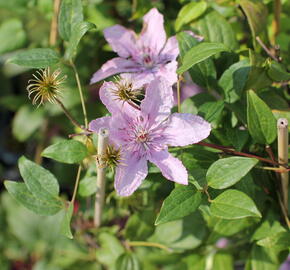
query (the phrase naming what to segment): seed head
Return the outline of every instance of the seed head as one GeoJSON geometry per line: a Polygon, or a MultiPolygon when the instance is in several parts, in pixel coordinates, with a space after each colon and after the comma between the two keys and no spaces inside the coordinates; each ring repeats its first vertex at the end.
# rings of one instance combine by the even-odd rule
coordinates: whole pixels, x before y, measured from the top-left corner
{"type": "Polygon", "coordinates": [[[96,155],[95,157],[97,160],[100,167],[101,168],[110,167],[112,170],[121,163],[122,158],[121,157],[121,148],[117,148],[113,145],[108,145],[106,151],[103,155],[96,155]]]}
{"type": "Polygon", "coordinates": [[[48,68],[42,69],[36,72],[36,74],[33,74],[34,79],[32,79],[28,81],[29,85],[27,86],[28,96],[30,99],[32,94],[34,94],[34,96],[32,100],[32,105],[39,103],[38,106],[39,106],[47,101],[51,103],[56,103],[57,98],[60,94],[60,86],[64,81],[66,79],[66,75],[60,78],[58,78],[61,73],[60,69],[55,70],[51,75],[50,69],[48,66],[48,68]]]}

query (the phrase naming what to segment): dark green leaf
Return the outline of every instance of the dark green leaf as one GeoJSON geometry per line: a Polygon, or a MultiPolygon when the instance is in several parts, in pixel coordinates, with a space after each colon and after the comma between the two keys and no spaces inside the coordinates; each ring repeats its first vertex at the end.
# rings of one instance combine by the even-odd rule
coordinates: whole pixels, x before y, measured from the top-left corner
{"type": "Polygon", "coordinates": [[[53,159],[60,162],[71,164],[78,163],[82,161],[88,154],[88,150],[84,144],[78,141],[74,140],[64,140],[60,142],[59,142],[48,147],[42,152],[42,156],[53,159]]]}
{"type": "Polygon", "coordinates": [[[201,193],[196,190],[193,186],[186,186],[182,187],[178,187],[173,190],[170,194],[164,201],[161,208],[160,212],[154,224],[157,225],[164,223],[184,217],[195,211],[200,204],[202,199],[201,193]]]}
{"type": "Polygon", "coordinates": [[[262,217],[254,202],[244,193],[237,190],[230,189],[225,191],[215,198],[211,203],[210,210],[213,215],[225,219],[238,219],[246,217],[262,217]]]}
{"type": "Polygon", "coordinates": [[[96,27],[95,26],[95,25],[89,22],[87,22],[81,21],[81,22],[74,24],[73,28],[72,29],[72,33],[69,40],[68,47],[65,54],[65,58],[70,60],[70,58],[71,60],[76,52],[77,48],[77,47],[81,39],[85,34],[88,31],[96,27]]]}
{"type": "Polygon", "coordinates": [[[220,116],[224,108],[224,102],[222,101],[217,101],[213,102],[207,102],[200,106],[198,112],[204,119],[211,123],[212,122],[217,121],[220,116]]]}
{"type": "Polygon", "coordinates": [[[12,132],[14,137],[18,140],[22,142],[25,141],[30,138],[37,129],[42,125],[44,118],[44,112],[42,108],[36,109],[26,105],[23,105],[17,112],[13,120],[12,125],[12,132]],[[29,121],[26,120],[29,119],[29,121]]]}
{"type": "Polygon", "coordinates": [[[96,193],[97,189],[97,180],[96,176],[87,176],[89,177],[84,177],[80,182],[78,192],[80,196],[85,197],[91,196],[92,194],[96,193]]]}
{"type": "Polygon", "coordinates": [[[138,257],[133,253],[128,253],[128,252],[119,256],[116,262],[116,269],[121,270],[140,270],[141,268],[141,266],[138,257]]]}
{"type": "Polygon", "coordinates": [[[227,138],[238,151],[241,151],[244,146],[246,143],[249,137],[249,135],[248,131],[244,130],[229,128],[226,132],[227,138]]]}
{"type": "Polygon", "coordinates": [[[47,200],[47,198],[44,198],[40,196],[36,196],[28,190],[28,189],[24,183],[20,183],[11,181],[5,181],[4,184],[9,193],[20,203],[28,209],[40,215],[53,215],[60,211],[61,209],[61,204],[54,200],[47,200]]]}
{"type": "Polygon", "coordinates": [[[209,186],[216,189],[224,189],[233,185],[240,180],[256,165],[258,161],[257,159],[242,157],[230,157],[228,158],[220,159],[212,164],[207,172],[206,178],[209,186]]]}
{"type": "Polygon", "coordinates": [[[188,23],[199,17],[206,11],[207,7],[207,3],[205,1],[202,1],[198,2],[191,2],[184,6],[182,8],[179,12],[177,18],[175,22],[175,28],[178,32],[183,25],[188,23]]]}
{"type": "Polygon", "coordinates": [[[275,248],[275,250],[288,250],[290,246],[290,235],[289,231],[284,231],[286,232],[280,232],[271,236],[265,238],[258,241],[257,244],[268,248],[275,248]]]}
{"type": "Polygon", "coordinates": [[[25,43],[26,39],[26,35],[21,21],[17,19],[9,19],[11,20],[7,20],[1,25],[0,30],[0,41],[1,39],[0,46],[0,55],[7,52],[12,51],[13,51],[22,47],[25,43]]]}
{"type": "Polygon", "coordinates": [[[239,62],[234,64],[228,69],[223,73],[219,81],[219,86],[223,89],[225,97],[224,100],[229,103],[233,103],[237,101],[241,96],[247,81],[250,70],[250,65],[248,60],[243,60],[239,62]]]}
{"type": "Polygon", "coordinates": [[[229,50],[224,44],[220,43],[213,43],[203,42],[193,47],[185,54],[184,59],[182,66],[176,71],[180,74],[186,71],[196,64],[203,61],[216,54],[223,51],[229,51],[229,50]]]}
{"type": "Polygon", "coordinates": [[[73,211],[74,207],[72,203],[69,203],[69,206],[64,210],[64,214],[61,225],[61,232],[62,234],[70,239],[73,239],[73,234],[72,236],[71,228],[70,223],[71,225],[71,220],[73,213],[73,211]]]}
{"type": "Polygon", "coordinates": [[[65,41],[69,41],[73,33],[73,28],[74,30],[75,25],[83,21],[83,12],[82,1],[80,0],[63,0],[60,8],[59,19],[59,28],[58,28],[60,35],[65,41]]]}
{"type": "Polygon", "coordinates": [[[34,195],[39,196],[43,193],[43,196],[48,196],[48,199],[49,198],[48,194],[52,195],[56,199],[59,193],[59,185],[57,179],[50,172],[39,165],[27,159],[23,156],[19,159],[19,167],[20,173],[24,180],[24,181],[28,188],[34,195]]]}
{"type": "Polygon", "coordinates": [[[59,56],[58,55],[54,50],[47,48],[36,48],[34,49],[30,49],[23,51],[20,52],[11,57],[8,61],[9,62],[22,66],[33,68],[44,68],[54,64],[57,64],[60,60],[59,56]]]}
{"type": "Polygon", "coordinates": [[[199,31],[200,35],[202,35],[206,41],[217,43],[221,43],[225,45],[228,49],[234,50],[236,49],[238,44],[235,36],[235,32],[233,30],[231,26],[227,21],[221,14],[216,11],[212,11],[210,12],[209,12],[199,20],[196,24],[196,26],[199,31]]]}
{"type": "Polygon", "coordinates": [[[267,72],[268,76],[273,80],[278,82],[282,81],[286,81],[290,80],[290,73],[286,71],[285,70],[280,64],[274,61],[272,61],[269,68],[267,72]]]}
{"type": "Polygon", "coordinates": [[[276,130],[276,121],[269,107],[256,95],[254,91],[250,90],[247,94],[247,116],[248,128],[251,135],[256,142],[263,144],[271,144],[275,140],[277,135],[276,130]]]}

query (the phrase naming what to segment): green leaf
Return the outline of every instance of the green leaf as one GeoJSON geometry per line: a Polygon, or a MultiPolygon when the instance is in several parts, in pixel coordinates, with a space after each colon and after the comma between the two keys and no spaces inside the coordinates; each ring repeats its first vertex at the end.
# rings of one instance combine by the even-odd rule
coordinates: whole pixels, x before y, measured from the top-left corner
{"type": "Polygon", "coordinates": [[[126,252],[126,253],[120,255],[117,260],[116,263],[116,269],[121,270],[140,270],[141,268],[141,266],[138,257],[133,253],[126,252]]]}
{"type": "Polygon", "coordinates": [[[285,232],[280,232],[276,234],[265,238],[258,241],[257,244],[258,245],[263,246],[269,248],[275,248],[275,250],[288,250],[290,246],[290,235],[289,231],[285,232]]]}
{"type": "Polygon", "coordinates": [[[205,1],[201,1],[199,2],[191,2],[186,5],[182,7],[178,14],[177,18],[175,22],[175,27],[176,31],[179,31],[182,26],[198,18],[199,17],[206,11],[207,7],[207,3],[205,1]]]}
{"type": "Polygon", "coordinates": [[[228,69],[223,73],[219,81],[219,85],[223,90],[225,96],[224,100],[228,103],[233,103],[237,101],[241,96],[245,87],[249,74],[250,70],[250,66],[249,61],[246,59],[234,64],[228,69]]]}
{"type": "Polygon", "coordinates": [[[273,80],[279,82],[283,81],[287,81],[290,80],[290,73],[286,71],[285,70],[280,64],[274,61],[272,61],[269,68],[267,72],[268,76],[273,80]]]}
{"type": "Polygon", "coordinates": [[[0,41],[1,39],[0,48],[0,55],[7,52],[13,51],[22,47],[25,45],[26,37],[25,30],[24,32],[22,22],[18,19],[9,19],[4,22],[0,27],[0,41]]]}
{"type": "Polygon", "coordinates": [[[229,51],[229,50],[224,44],[220,43],[213,43],[203,42],[199,44],[190,49],[184,56],[184,60],[181,67],[177,70],[178,74],[182,74],[196,64],[203,61],[212,56],[220,52],[225,51],[229,51]]]}
{"type": "Polygon", "coordinates": [[[40,215],[53,215],[60,211],[61,209],[61,204],[54,200],[47,200],[47,198],[37,196],[30,192],[24,183],[20,183],[11,181],[5,181],[4,184],[9,193],[12,196],[20,203],[28,209],[40,215]]]}
{"type": "Polygon", "coordinates": [[[197,21],[196,25],[194,25],[198,30],[200,35],[203,36],[205,41],[217,43],[221,43],[231,50],[235,50],[238,46],[238,43],[235,35],[236,35],[232,28],[231,24],[227,22],[227,21],[221,14],[216,11],[210,11],[212,12],[207,12],[202,18],[197,21]]]}
{"type": "Polygon", "coordinates": [[[53,159],[57,161],[69,164],[79,163],[80,162],[88,155],[88,151],[85,145],[82,143],[78,141],[74,140],[64,140],[60,142],[59,142],[48,147],[42,152],[42,156],[45,157],[53,159]]]}
{"type": "Polygon", "coordinates": [[[58,55],[54,50],[47,48],[36,48],[34,49],[28,49],[20,52],[11,57],[8,61],[9,62],[22,66],[33,68],[43,68],[56,64],[60,61],[60,59],[58,55]]]}
{"type": "Polygon", "coordinates": [[[32,107],[27,105],[23,105],[17,112],[13,120],[12,125],[12,133],[15,138],[21,142],[23,142],[30,138],[37,129],[42,125],[44,118],[44,112],[42,108],[35,109],[32,107]],[[26,120],[29,119],[29,121],[26,120]]]}
{"type": "Polygon", "coordinates": [[[276,130],[276,120],[269,107],[256,95],[254,91],[251,90],[247,92],[247,115],[248,129],[253,139],[257,142],[263,144],[271,144],[275,140],[277,135],[276,130]]]}
{"type": "Polygon", "coordinates": [[[62,234],[70,239],[73,239],[73,236],[71,231],[71,227],[70,225],[74,207],[72,203],[70,202],[68,207],[63,211],[65,211],[64,214],[61,225],[61,234],[62,234]]]}
{"type": "Polygon", "coordinates": [[[217,252],[214,256],[213,264],[214,266],[214,270],[233,270],[234,268],[234,261],[232,255],[228,253],[222,252],[217,252]]]}
{"type": "Polygon", "coordinates": [[[266,6],[264,5],[262,1],[258,0],[240,0],[239,3],[246,15],[252,34],[254,40],[257,35],[258,35],[264,30],[266,29],[267,23],[267,14],[268,14],[266,6]]]}
{"type": "Polygon", "coordinates": [[[230,189],[225,191],[215,198],[211,203],[210,210],[213,215],[225,219],[238,219],[246,217],[261,217],[261,215],[255,204],[252,199],[242,192],[236,190],[230,189]]]}
{"type": "Polygon", "coordinates": [[[233,185],[243,178],[258,162],[258,160],[253,158],[239,157],[230,157],[228,158],[220,159],[212,164],[208,170],[206,175],[207,181],[209,186],[216,189],[224,189],[233,185]]]}
{"type": "Polygon", "coordinates": [[[78,190],[79,195],[83,197],[87,197],[92,195],[92,194],[96,193],[97,189],[97,183],[96,176],[92,176],[90,177],[84,177],[80,182],[78,190]]]}
{"type": "Polygon", "coordinates": [[[96,27],[95,25],[89,22],[87,22],[81,21],[81,22],[74,24],[73,28],[72,29],[72,33],[69,40],[68,47],[65,53],[65,58],[70,60],[70,58],[71,60],[76,52],[77,48],[77,47],[81,39],[85,34],[88,31],[96,27]]]}
{"type": "Polygon", "coordinates": [[[69,41],[71,37],[74,33],[73,32],[75,25],[83,21],[83,12],[82,1],[80,0],[63,0],[60,8],[59,19],[59,26],[58,30],[60,35],[65,41],[69,41]]]}
{"type": "Polygon", "coordinates": [[[43,198],[47,197],[47,199],[51,200],[55,200],[59,202],[58,196],[59,192],[59,185],[56,178],[50,172],[39,165],[27,159],[26,157],[22,156],[18,162],[20,173],[25,183],[30,191],[35,195],[39,197],[43,195],[43,198]]]}
{"type": "MultiPolygon", "coordinates": [[[[209,58],[195,65],[189,69],[189,72],[191,77],[193,81],[194,82],[202,87],[207,88],[214,84],[215,84],[216,76],[216,72],[214,64],[211,58],[209,58]]],[[[177,38],[179,46],[180,52],[181,61],[183,62],[185,54],[188,51],[199,43],[196,38],[185,32],[181,32],[177,34],[177,38]]]]}
{"type": "Polygon", "coordinates": [[[157,225],[164,223],[181,218],[188,215],[196,210],[199,205],[200,205],[202,197],[201,193],[196,190],[193,186],[181,186],[183,187],[178,187],[173,190],[170,194],[164,201],[161,208],[160,212],[154,224],[157,225]]]}
{"type": "Polygon", "coordinates": [[[220,101],[211,102],[207,102],[203,104],[199,107],[198,114],[200,115],[206,120],[211,123],[217,120],[220,116],[224,108],[224,103],[221,99],[220,101]]]}
{"type": "Polygon", "coordinates": [[[236,129],[238,128],[232,129],[234,128],[230,128],[226,130],[226,132],[227,138],[238,151],[241,151],[244,146],[246,143],[249,137],[249,135],[248,131],[244,130],[236,129]]]}

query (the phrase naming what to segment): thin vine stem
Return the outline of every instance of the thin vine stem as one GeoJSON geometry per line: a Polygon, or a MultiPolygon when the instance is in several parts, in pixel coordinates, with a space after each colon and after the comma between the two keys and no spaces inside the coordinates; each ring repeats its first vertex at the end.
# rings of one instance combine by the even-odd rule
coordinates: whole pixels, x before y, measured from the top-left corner
{"type": "Polygon", "coordinates": [[[77,127],[83,130],[84,129],[83,126],[82,126],[77,122],[66,108],[62,102],[58,99],[57,98],[55,99],[60,106],[64,112],[65,114],[72,123],[73,124],[77,127]]]}
{"type": "Polygon", "coordinates": [[[278,163],[279,162],[274,161],[258,156],[251,154],[241,152],[230,149],[226,147],[213,144],[209,143],[201,142],[200,142],[196,144],[200,145],[216,149],[223,151],[223,152],[235,155],[248,157],[251,158],[255,158],[261,161],[275,165],[279,165],[285,167],[286,169],[290,169],[289,168],[287,165],[278,163]]]}
{"type": "Polygon", "coordinates": [[[125,243],[129,246],[137,246],[154,247],[159,248],[167,251],[168,252],[172,252],[172,250],[166,246],[159,243],[152,242],[138,241],[128,241],[125,243]]]}
{"type": "Polygon", "coordinates": [[[178,77],[177,86],[177,97],[178,109],[178,113],[181,113],[181,91],[180,86],[181,76],[178,77]]]}
{"type": "Polygon", "coordinates": [[[73,205],[76,197],[76,196],[79,183],[81,171],[81,165],[79,165],[76,178],[74,189],[71,201],[71,202],[73,205]]]}
{"type": "Polygon", "coordinates": [[[81,85],[79,75],[76,67],[74,63],[72,62],[74,61],[70,61],[70,63],[74,71],[77,84],[80,96],[82,107],[84,117],[85,127],[87,130],[88,126],[88,121],[86,108],[84,100],[84,98],[81,85]]]}

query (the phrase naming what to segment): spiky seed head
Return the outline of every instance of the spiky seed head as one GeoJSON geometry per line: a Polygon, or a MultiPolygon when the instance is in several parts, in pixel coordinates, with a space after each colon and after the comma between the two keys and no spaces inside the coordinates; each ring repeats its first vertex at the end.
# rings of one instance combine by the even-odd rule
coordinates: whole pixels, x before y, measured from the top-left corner
{"type": "Polygon", "coordinates": [[[110,144],[109,144],[106,149],[105,153],[101,155],[96,155],[95,157],[98,162],[99,167],[102,168],[109,167],[113,170],[116,166],[120,165],[122,160],[121,153],[121,147],[117,148],[114,145],[110,144]]]}
{"type": "Polygon", "coordinates": [[[52,74],[49,67],[45,68],[46,69],[41,69],[31,76],[35,77],[28,81],[27,89],[29,99],[33,94],[32,104],[34,105],[38,103],[38,107],[48,101],[48,102],[52,103],[56,103],[57,98],[59,97],[61,93],[60,89],[62,84],[66,78],[66,76],[59,78],[61,71],[60,69],[55,70],[52,74]]]}

